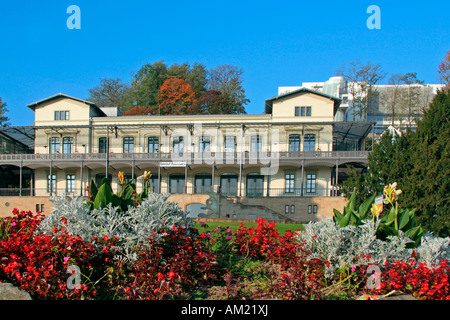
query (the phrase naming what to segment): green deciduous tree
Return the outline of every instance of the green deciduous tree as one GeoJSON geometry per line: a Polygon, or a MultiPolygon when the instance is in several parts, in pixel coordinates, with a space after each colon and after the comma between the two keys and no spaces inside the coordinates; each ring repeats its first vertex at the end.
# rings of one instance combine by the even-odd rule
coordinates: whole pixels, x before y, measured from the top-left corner
{"type": "Polygon", "coordinates": [[[101,79],[99,85],[89,90],[89,100],[93,102],[100,107],[117,107],[122,108],[128,105],[129,96],[129,92],[130,88],[119,79],[101,79]]]}
{"type": "Polygon", "coordinates": [[[132,88],[131,92],[133,99],[133,104],[140,106],[156,106],[158,103],[158,96],[160,87],[168,77],[168,69],[164,61],[159,61],[152,64],[147,63],[142,66],[141,69],[134,74],[132,82],[132,88]]]}
{"type": "MultiPolygon", "coordinates": [[[[213,114],[217,113],[230,114],[236,114],[245,113],[244,105],[248,103],[242,83],[242,69],[232,65],[221,65],[208,71],[205,65],[201,63],[195,63],[191,65],[187,63],[179,64],[175,63],[169,66],[163,60],[152,63],[145,63],[132,77],[130,86],[124,84],[118,79],[102,79],[100,85],[90,90],[90,100],[101,106],[119,106],[123,115],[139,114],[143,112],[158,110],[158,114],[165,114],[165,108],[174,103],[167,103],[167,96],[161,94],[161,88],[168,79],[177,79],[182,80],[190,86],[195,95],[188,97],[189,106],[166,111],[170,114],[175,114],[179,111],[183,114],[199,114],[213,114]],[[126,112],[131,109],[131,113],[126,112]]],[[[176,87],[172,86],[170,94],[176,97],[177,93],[172,90],[176,87]]],[[[186,93],[179,92],[180,97],[186,93]]],[[[181,88],[185,89],[185,86],[177,86],[181,88]]]]}
{"type": "Polygon", "coordinates": [[[235,114],[245,114],[245,105],[250,101],[246,97],[245,91],[242,85],[243,80],[242,78],[243,70],[238,67],[230,65],[220,65],[210,71],[209,84],[209,89],[213,90],[217,90],[221,92],[228,108],[235,114]]]}

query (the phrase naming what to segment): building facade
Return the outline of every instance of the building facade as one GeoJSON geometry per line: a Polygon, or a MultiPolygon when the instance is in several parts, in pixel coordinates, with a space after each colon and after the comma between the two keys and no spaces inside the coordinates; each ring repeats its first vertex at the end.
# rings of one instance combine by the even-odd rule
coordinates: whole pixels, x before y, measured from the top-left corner
{"type": "MultiPolygon", "coordinates": [[[[403,131],[407,128],[415,129],[416,125],[416,120],[422,118],[424,110],[427,109],[438,90],[442,90],[445,86],[444,84],[425,84],[418,83],[414,84],[401,84],[373,85],[374,96],[371,101],[367,111],[367,121],[375,123],[375,134],[378,135],[384,132],[390,126],[397,128],[399,130],[403,131]]],[[[359,98],[365,97],[358,82],[347,82],[343,76],[334,76],[323,82],[303,82],[301,86],[287,86],[278,88],[278,94],[283,94],[303,88],[306,88],[320,92],[340,98],[342,101],[335,117],[335,121],[359,121],[363,115],[358,114],[358,108],[354,94],[359,98]]]]}
{"type": "MultiPolygon", "coordinates": [[[[263,114],[254,115],[120,116],[117,111],[97,107],[94,103],[62,94],[55,95],[28,105],[35,113],[33,154],[0,154],[0,166],[14,166],[20,172],[31,171],[30,180],[15,187],[15,195],[45,198],[57,196],[85,196],[91,179],[98,183],[105,177],[111,179],[113,191],[119,191],[117,173],[123,171],[127,180],[135,181],[138,192],[144,183],[140,177],[145,171],[152,171],[151,186],[153,192],[166,193],[193,217],[254,218],[263,217],[275,220],[309,221],[316,220],[318,215],[332,215],[332,206],[339,208],[344,203],[337,187],[348,164],[363,167],[367,164],[368,152],[364,150],[365,139],[372,131],[373,123],[335,121],[342,99],[304,87],[266,100],[263,114]]],[[[0,210],[4,205],[0,196],[0,210]]]]}

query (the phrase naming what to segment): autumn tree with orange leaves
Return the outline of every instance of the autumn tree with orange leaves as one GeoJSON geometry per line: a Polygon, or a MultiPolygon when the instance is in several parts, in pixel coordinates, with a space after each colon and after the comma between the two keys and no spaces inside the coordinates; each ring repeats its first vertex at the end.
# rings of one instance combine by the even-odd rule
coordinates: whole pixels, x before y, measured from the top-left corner
{"type": "Polygon", "coordinates": [[[159,101],[158,106],[160,109],[160,115],[179,115],[198,114],[198,110],[193,109],[194,102],[196,98],[196,92],[188,82],[182,79],[176,78],[170,78],[166,79],[159,89],[158,100],[159,101]]]}
{"type": "Polygon", "coordinates": [[[138,115],[158,115],[158,111],[159,111],[157,107],[153,107],[151,106],[147,107],[141,106],[136,106],[131,108],[122,114],[123,116],[138,115]]]}

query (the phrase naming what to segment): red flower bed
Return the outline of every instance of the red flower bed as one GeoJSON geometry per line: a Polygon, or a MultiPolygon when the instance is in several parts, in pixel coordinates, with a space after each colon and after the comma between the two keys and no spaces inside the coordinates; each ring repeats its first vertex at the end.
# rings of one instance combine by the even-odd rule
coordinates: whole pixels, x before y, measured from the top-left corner
{"type": "Polygon", "coordinates": [[[248,228],[241,222],[240,227],[235,233],[234,247],[236,252],[242,255],[251,256],[257,259],[263,259],[275,263],[279,263],[285,266],[291,262],[296,256],[297,246],[293,237],[294,233],[287,231],[284,236],[281,236],[275,227],[275,223],[267,223],[264,219],[261,218],[257,219],[258,226],[248,228]]]}
{"type": "Polygon", "coordinates": [[[417,299],[437,300],[450,300],[450,292],[449,281],[450,267],[448,260],[444,260],[437,266],[428,266],[422,262],[418,264],[413,259],[407,262],[399,261],[387,264],[382,268],[381,283],[381,291],[386,292],[393,290],[397,290],[414,295],[417,299]]]}
{"type": "Polygon", "coordinates": [[[39,213],[34,215],[30,212],[19,211],[14,209],[14,217],[5,219],[3,223],[9,223],[10,227],[9,233],[0,243],[0,269],[3,274],[1,278],[9,281],[29,293],[35,298],[55,299],[60,298],[71,298],[78,299],[82,297],[95,296],[95,291],[90,290],[86,285],[81,285],[79,289],[72,290],[68,289],[67,284],[68,277],[67,268],[69,264],[77,265],[83,273],[89,274],[93,270],[92,257],[93,248],[79,237],[71,237],[64,231],[56,237],[44,235],[35,235],[36,228],[43,218],[39,213]]]}
{"type": "Polygon", "coordinates": [[[450,268],[448,261],[444,260],[437,266],[427,266],[416,262],[414,258],[408,261],[398,261],[381,266],[380,289],[369,290],[366,285],[368,276],[367,272],[368,264],[339,271],[334,279],[325,279],[324,272],[329,263],[317,259],[307,260],[307,254],[295,240],[294,233],[288,232],[281,237],[274,223],[268,223],[263,219],[258,219],[258,226],[248,228],[242,223],[239,229],[234,231],[225,227],[215,230],[218,234],[215,240],[203,233],[199,235],[197,230],[173,227],[173,229],[159,232],[161,239],[157,241],[155,237],[150,237],[146,246],[136,250],[138,259],[126,262],[115,258],[120,239],[104,237],[94,238],[89,243],[80,237],[71,236],[62,228],[53,230],[51,236],[37,233],[37,228],[44,216],[14,209],[14,216],[0,220],[0,280],[10,282],[28,292],[36,299],[96,299],[100,298],[117,299],[159,299],[192,298],[192,294],[217,285],[225,287],[236,292],[235,297],[240,297],[238,279],[233,279],[232,273],[223,266],[225,262],[246,259],[280,266],[279,273],[270,274],[268,292],[259,292],[251,297],[274,297],[286,299],[324,299],[332,287],[348,290],[346,297],[356,297],[361,293],[384,294],[394,290],[410,294],[419,299],[441,300],[450,298],[449,278],[450,268]],[[68,271],[68,266],[76,266],[80,271],[80,286],[72,288],[69,282],[71,275],[68,271]]]}
{"type": "Polygon", "coordinates": [[[189,235],[195,230],[174,226],[172,230],[167,233],[159,243],[150,238],[150,248],[138,252],[139,258],[132,264],[116,263],[114,277],[110,282],[110,286],[118,288],[124,299],[157,299],[182,298],[185,292],[207,285],[208,281],[216,279],[219,272],[215,255],[211,251],[201,237],[193,237],[189,235]]]}

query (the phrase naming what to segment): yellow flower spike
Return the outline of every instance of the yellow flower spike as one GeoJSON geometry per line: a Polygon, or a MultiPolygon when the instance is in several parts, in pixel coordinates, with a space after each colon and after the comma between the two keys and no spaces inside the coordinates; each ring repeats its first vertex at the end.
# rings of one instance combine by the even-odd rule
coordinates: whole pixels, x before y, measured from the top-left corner
{"type": "Polygon", "coordinates": [[[402,192],[401,190],[396,190],[396,188],[398,184],[395,182],[392,184],[390,184],[384,187],[384,191],[383,191],[385,199],[382,201],[386,204],[390,203],[393,204],[393,203],[398,197],[402,192]]]}
{"type": "Polygon", "coordinates": [[[148,181],[150,179],[151,175],[151,171],[144,171],[144,174],[142,176],[145,181],[148,181]]]}
{"type": "Polygon", "coordinates": [[[118,176],[119,183],[120,185],[124,185],[125,183],[125,177],[123,172],[121,171],[119,171],[118,176]]]}
{"type": "Polygon", "coordinates": [[[377,217],[377,219],[383,210],[383,205],[382,203],[380,204],[373,204],[371,210],[372,215],[377,217]]]}

